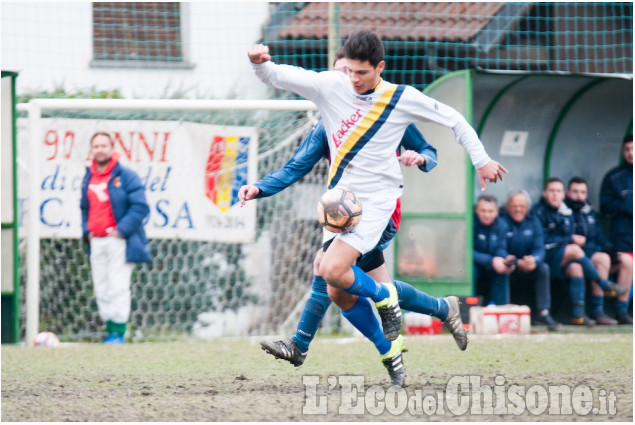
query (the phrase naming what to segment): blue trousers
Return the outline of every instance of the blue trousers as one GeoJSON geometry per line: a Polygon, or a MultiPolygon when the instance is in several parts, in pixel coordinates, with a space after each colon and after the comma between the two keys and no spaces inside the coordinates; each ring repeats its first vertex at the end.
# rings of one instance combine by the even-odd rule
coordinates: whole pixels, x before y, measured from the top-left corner
{"type": "Polygon", "coordinates": [[[493,303],[497,305],[504,305],[510,303],[510,298],[509,275],[505,274],[499,274],[492,269],[487,269],[475,265],[474,270],[475,294],[483,296],[486,303],[493,303]]]}

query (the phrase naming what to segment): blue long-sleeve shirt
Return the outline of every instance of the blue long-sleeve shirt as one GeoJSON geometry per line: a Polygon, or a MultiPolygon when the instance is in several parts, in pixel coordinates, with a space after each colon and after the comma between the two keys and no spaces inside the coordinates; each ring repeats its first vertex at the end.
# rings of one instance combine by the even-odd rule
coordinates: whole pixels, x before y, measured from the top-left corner
{"type": "Polygon", "coordinates": [[[513,220],[506,211],[502,211],[500,215],[501,219],[505,221],[507,228],[506,236],[507,252],[519,259],[527,255],[533,256],[536,260],[536,264],[539,265],[544,261],[546,254],[544,244],[544,240],[542,227],[539,221],[534,215],[530,213],[525,216],[524,220],[519,223],[513,220]]]}
{"type": "Polygon", "coordinates": [[[600,193],[600,211],[611,219],[611,240],[617,250],[621,252],[633,252],[633,166],[627,163],[625,163],[608,172],[602,181],[600,193]]]}
{"type": "Polygon", "coordinates": [[[508,254],[506,246],[506,240],[507,224],[499,217],[489,226],[485,226],[479,221],[478,216],[474,213],[473,252],[473,260],[476,265],[488,269],[492,269],[492,261],[494,257],[500,257],[505,258],[508,254]]]}
{"type": "MultiPolygon", "coordinates": [[[[315,164],[324,157],[328,158],[328,139],[321,119],[312,129],[309,135],[305,138],[292,158],[281,168],[270,173],[254,184],[261,191],[256,198],[261,198],[271,196],[283,190],[309,173],[315,164]]],[[[437,150],[427,142],[419,130],[414,125],[410,125],[406,130],[401,142],[401,147],[407,150],[413,150],[424,156],[427,162],[418,168],[425,172],[432,170],[437,164],[437,150]]]]}

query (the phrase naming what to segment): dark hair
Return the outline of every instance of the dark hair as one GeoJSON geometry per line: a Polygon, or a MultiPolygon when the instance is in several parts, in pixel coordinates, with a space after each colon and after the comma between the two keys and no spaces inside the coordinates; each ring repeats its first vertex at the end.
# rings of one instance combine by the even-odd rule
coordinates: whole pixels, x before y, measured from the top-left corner
{"type": "Polygon", "coordinates": [[[579,176],[574,176],[569,180],[567,188],[570,189],[572,184],[584,184],[588,186],[588,182],[583,178],[579,176]]]}
{"type": "Polygon", "coordinates": [[[626,135],[623,140],[622,145],[623,145],[630,142],[631,144],[633,141],[633,134],[631,133],[627,135],[626,135]]]}
{"type": "Polygon", "coordinates": [[[564,187],[564,183],[560,178],[556,177],[550,177],[545,183],[543,187],[543,190],[546,189],[549,184],[554,182],[558,182],[562,184],[564,187]]]}
{"type": "Polygon", "coordinates": [[[335,62],[345,57],[344,51],[344,47],[342,46],[338,48],[335,53],[334,61],[333,65],[335,65],[335,62]]]}
{"type": "Polygon", "coordinates": [[[344,54],[347,59],[359,60],[360,61],[368,61],[373,67],[377,67],[380,62],[384,60],[384,47],[380,38],[374,32],[362,30],[364,31],[356,31],[350,34],[344,45],[344,54]]]}
{"type": "Polygon", "coordinates": [[[94,139],[98,136],[104,136],[108,138],[112,146],[113,144],[114,146],[114,141],[112,137],[109,133],[105,132],[97,132],[95,133],[94,133],[90,140],[90,144],[92,147],[92,143],[94,139]]]}
{"type": "Polygon", "coordinates": [[[477,200],[477,204],[482,201],[485,202],[491,202],[497,205],[498,207],[498,201],[496,197],[496,196],[489,194],[483,194],[479,196],[477,200]]]}

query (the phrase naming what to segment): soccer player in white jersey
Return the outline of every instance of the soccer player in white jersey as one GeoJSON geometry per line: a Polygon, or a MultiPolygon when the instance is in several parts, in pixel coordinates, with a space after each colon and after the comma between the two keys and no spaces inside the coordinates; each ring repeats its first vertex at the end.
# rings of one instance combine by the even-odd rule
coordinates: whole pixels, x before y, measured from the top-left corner
{"type": "Polygon", "coordinates": [[[401,314],[396,290],[391,282],[378,283],[354,265],[358,256],[371,250],[377,244],[402,192],[402,174],[395,152],[408,125],[421,121],[429,121],[448,127],[454,132],[455,138],[468,152],[484,189],[487,181],[497,182],[507,170],[497,162],[490,159],[474,130],[457,111],[421,93],[413,87],[388,83],[380,77],[385,65],[383,44],[375,34],[369,31],[359,31],[351,34],[344,45],[348,76],[336,71],[316,72],[292,66],[273,64],[267,45],[256,45],[249,49],[248,55],[255,73],[260,80],[277,88],[289,90],[315,103],[324,121],[329,140],[330,162],[328,188],[345,187],[356,193],[364,207],[362,219],[353,232],[337,234],[324,230],[323,242],[332,241],[326,250],[319,270],[329,286],[349,294],[371,298],[377,306],[386,338],[403,346],[403,340],[399,335],[401,324],[401,314]]]}
{"type": "MultiPolygon", "coordinates": [[[[367,313],[373,309],[368,298],[356,296],[337,290],[332,300],[328,294],[328,285],[319,274],[319,265],[324,251],[322,246],[316,255],[310,295],[307,299],[294,335],[290,339],[276,340],[264,340],[260,342],[262,349],[277,358],[287,361],[297,367],[304,363],[311,343],[327,310],[333,301],[340,307],[342,315],[376,347],[383,365],[388,369],[392,385],[403,386],[406,374],[402,364],[402,348],[397,340],[391,342],[385,338],[380,323],[367,313]],[[348,296],[340,304],[338,296],[348,296]]],[[[252,199],[274,195],[304,177],[323,156],[328,155],[328,139],[321,119],[301,144],[294,156],[280,169],[273,171],[255,184],[242,186],[238,193],[242,204],[252,199]]],[[[435,316],[442,320],[444,328],[450,331],[460,349],[465,351],[468,343],[467,334],[461,319],[458,297],[437,298],[416,289],[406,282],[394,280],[394,285],[398,292],[400,305],[409,311],[435,316]]],[[[357,259],[356,265],[378,282],[391,282],[382,252],[397,232],[401,216],[401,210],[399,202],[376,247],[357,259]]],[[[427,142],[412,123],[404,135],[400,146],[405,149],[397,159],[405,166],[417,166],[423,172],[430,172],[437,164],[436,149],[427,142]]],[[[336,51],[334,69],[346,73],[346,63],[343,46],[336,51]]]]}

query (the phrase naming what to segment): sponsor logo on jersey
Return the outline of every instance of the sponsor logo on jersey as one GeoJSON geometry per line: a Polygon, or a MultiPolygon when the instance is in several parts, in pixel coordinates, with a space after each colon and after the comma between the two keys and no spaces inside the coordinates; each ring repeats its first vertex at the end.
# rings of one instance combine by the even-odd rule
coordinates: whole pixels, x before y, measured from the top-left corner
{"type": "Polygon", "coordinates": [[[333,142],[338,149],[341,145],[344,137],[350,128],[354,126],[362,117],[361,112],[358,108],[357,111],[348,118],[349,119],[342,120],[340,129],[332,135],[333,142]]]}
{"type": "Polygon", "coordinates": [[[238,202],[238,191],[242,185],[247,184],[248,170],[247,166],[249,141],[250,137],[222,136],[214,136],[210,147],[205,174],[205,196],[224,213],[226,211],[238,202]]]}
{"type": "Polygon", "coordinates": [[[356,95],[355,97],[359,100],[363,102],[373,102],[373,96],[371,96],[365,95],[367,96],[361,95],[356,95]]]}
{"type": "Polygon", "coordinates": [[[359,122],[353,130],[348,135],[344,141],[341,136],[336,142],[335,137],[333,140],[337,146],[341,145],[334,158],[329,171],[328,182],[328,187],[331,188],[335,187],[345,170],[355,156],[372,138],[375,134],[383,125],[398,102],[406,86],[389,85],[377,101],[368,112],[364,115],[362,119],[356,118],[359,122]]]}

